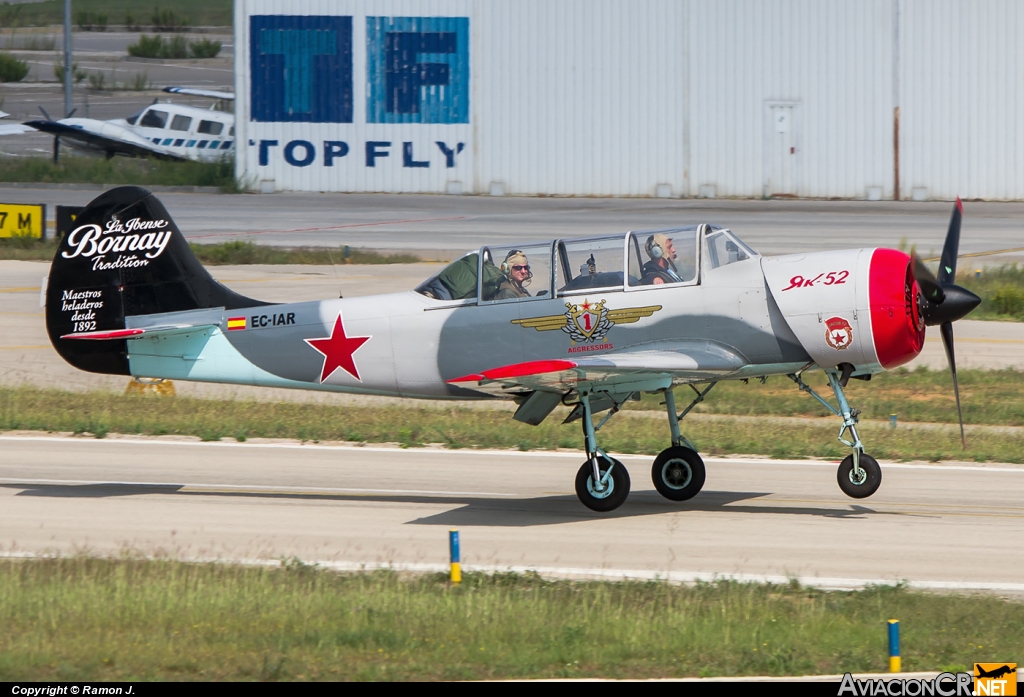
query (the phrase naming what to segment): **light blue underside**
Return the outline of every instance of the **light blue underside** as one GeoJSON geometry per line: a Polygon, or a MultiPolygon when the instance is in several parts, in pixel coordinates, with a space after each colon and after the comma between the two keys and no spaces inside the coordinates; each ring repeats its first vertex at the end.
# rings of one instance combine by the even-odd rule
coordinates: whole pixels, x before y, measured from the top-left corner
{"type": "Polygon", "coordinates": [[[130,372],[137,377],[162,378],[305,389],[322,389],[326,391],[337,391],[336,387],[326,386],[313,383],[282,379],[252,364],[230,343],[220,329],[214,328],[187,333],[128,340],[130,372]]]}

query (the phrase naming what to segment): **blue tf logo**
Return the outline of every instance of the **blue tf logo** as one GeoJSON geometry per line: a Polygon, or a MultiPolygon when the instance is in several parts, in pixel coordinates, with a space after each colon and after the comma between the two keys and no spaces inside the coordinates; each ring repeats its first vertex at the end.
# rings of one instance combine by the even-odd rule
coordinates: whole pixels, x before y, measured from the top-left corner
{"type": "Polygon", "coordinates": [[[352,16],[299,16],[255,15],[250,18],[251,119],[260,122],[288,122],[351,123],[353,119],[352,54],[352,16]]]}
{"type": "Polygon", "coordinates": [[[469,123],[470,68],[469,57],[469,19],[465,17],[367,17],[367,123],[469,123]]]}

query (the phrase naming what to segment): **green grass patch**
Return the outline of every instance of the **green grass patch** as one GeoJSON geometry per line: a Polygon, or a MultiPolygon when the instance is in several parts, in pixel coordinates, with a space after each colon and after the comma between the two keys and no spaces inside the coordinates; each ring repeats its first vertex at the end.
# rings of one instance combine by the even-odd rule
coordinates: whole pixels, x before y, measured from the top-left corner
{"type": "Polygon", "coordinates": [[[345,264],[377,264],[414,263],[422,261],[418,256],[404,253],[385,254],[376,251],[346,247],[331,248],[321,247],[282,248],[257,244],[247,241],[234,241],[220,244],[191,244],[192,249],[201,262],[206,265],[281,264],[303,264],[314,265],[345,264]]]}
{"type": "MultiPolygon", "coordinates": [[[[136,29],[141,25],[163,31],[179,30],[189,26],[207,26],[232,27],[232,0],[176,0],[172,3],[165,2],[162,10],[158,2],[146,4],[133,0],[74,0],[75,22],[94,30],[105,30],[108,22],[114,25],[126,24],[136,29]],[[166,5],[172,5],[174,9],[166,9],[166,5]]],[[[45,0],[44,2],[17,4],[0,3],[0,27],[45,26],[63,24],[64,0],[45,0]]]]}
{"type": "MultiPolygon", "coordinates": [[[[220,244],[190,244],[191,248],[201,262],[207,266],[265,264],[280,265],[289,264],[320,265],[416,263],[422,261],[418,256],[405,253],[383,253],[372,250],[340,247],[336,248],[318,247],[283,248],[257,245],[251,242],[234,241],[220,244]]],[[[57,249],[57,243],[54,239],[41,240],[34,238],[23,237],[19,238],[0,238],[0,260],[52,261],[57,249]]]]}
{"type": "Polygon", "coordinates": [[[30,237],[13,237],[9,238],[0,238],[0,260],[52,261],[57,249],[57,244],[55,240],[51,239],[42,240],[30,237]]]}
{"type": "MultiPolygon", "coordinates": [[[[451,448],[501,448],[525,450],[581,449],[579,424],[560,424],[564,410],[559,410],[538,427],[512,421],[509,409],[442,408],[435,405],[412,408],[406,406],[354,407],[286,402],[282,403],[115,394],[103,392],[73,393],[29,387],[0,388],[0,430],[33,430],[69,432],[99,436],[111,433],[147,435],[186,435],[208,440],[227,438],[290,438],[305,441],[338,441],[400,444],[406,448],[438,443],[451,448]]],[[[838,422],[835,418],[792,421],[722,417],[684,421],[684,432],[704,454],[753,454],[784,458],[816,457],[843,458],[850,450],[836,441],[838,422]]],[[[1024,462],[1024,432],[982,428],[969,434],[967,451],[961,451],[958,430],[906,426],[894,429],[877,422],[861,424],[860,433],[869,453],[879,458],[914,460],[972,459],[979,461],[1024,462]]],[[[666,447],[668,430],[665,419],[625,411],[602,428],[600,442],[608,452],[654,454],[666,447]]]]}
{"type": "Polygon", "coordinates": [[[971,319],[1024,320],[1024,269],[1015,264],[983,269],[981,275],[977,276],[971,272],[968,264],[961,262],[963,266],[958,273],[958,283],[982,298],[982,303],[971,315],[971,319]]]}
{"type": "Polygon", "coordinates": [[[17,82],[23,79],[28,73],[28,68],[27,61],[23,61],[19,60],[14,56],[8,53],[0,52],[0,83],[7,82],[17,82]]]}
{"type": "MultiPolygon", "coordinates": [[[[922,366],[914,370],[898,369],[873,376],[871,381],[850,380],[845,392],[851,405],[862,412],[861,418],[887,420],[891,414],[897,414],[898,421],[956,423],[956,404],[949,369],[931,370],[922,366]]],[[[815,400],[801,391],[786,376],[772,376],[763,385],[756,379],[747,384],[737,381],[721,382],[694,411],[701,413],[764,416],[826,416],[831,414],[815,400]]],[[[1024,372],[1013,370],[960,370],[958,376],[962,406],[965,423],[1024,426],[1024,372]]],[[[815,371],[804,376],[804,381],[834,404],[832,393],[823,372],[815,371]]],[[[642,401],[626,403],[626,409],[662,409],[660,396],[645,395],[642,401]]],[[[677,405],[681,411],[695,395],[689,387],[676,390],[677,405]]]]}
{"type": "Polygon", "coordinates": [[[887,670],[886,620],[900,618],[903,670],[938,670],[994,658],[1024,655],[1024,604],[987,597],[944,596],[912,592],[900,587],[876,587],[856,592],[824,592],[806,588],[721,582],[686,587],[656,582],[546,582],[534,576],[466,574],[461,585],[452,587],[443,575],[401,576],[393,573],[337,574],[293,563],[275,569],[157,561],[75,558],[0,562],[0,614],[5,628],[0,640],[0,680],[466,680],[496,678],[636,678],[684,676],[829,674],[887,670]]]}
{"type": "Polygon", "coordinates": [[[170,161],[117,157],[111,159],[62,155],[58,164],[54,164],[50,158],[3,158],[0,162],[0,182],[89,183],[107,186],[124,185],[202,186],[219,187],[223,192],[236,193],[240,190],[234,177],[234,161],[227,158],[220,162],[170,161]]]}

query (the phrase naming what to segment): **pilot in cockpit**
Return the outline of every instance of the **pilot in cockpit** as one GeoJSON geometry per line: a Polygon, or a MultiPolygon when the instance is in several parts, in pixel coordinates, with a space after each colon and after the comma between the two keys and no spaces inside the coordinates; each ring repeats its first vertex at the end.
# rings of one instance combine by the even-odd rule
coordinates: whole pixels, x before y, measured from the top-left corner
{"type": "Polygon", "coordinates": [[[530,282],[533,276],[526,256],[521,250],[513,249],[506,256],[500,268],[505,277],[502,281],[494,298],[496,300],[530,297],[530,293],[525,288],[530,282]]]}
{"type": "Polygon", "coordinates": [[[682,282],[684,279],[677,268],[675,262],[677,256],[673,244],[673,240],[663,233],[657,233],[650,236],[645,243],[645,250],[650,259],[642,268],[642,284],[646,285],[682,282]]]}

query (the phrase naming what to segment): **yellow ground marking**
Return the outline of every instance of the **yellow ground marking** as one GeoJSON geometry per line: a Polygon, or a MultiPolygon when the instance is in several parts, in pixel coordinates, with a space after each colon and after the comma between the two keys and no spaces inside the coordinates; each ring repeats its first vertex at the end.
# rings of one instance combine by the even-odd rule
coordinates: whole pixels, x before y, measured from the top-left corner
{"type": "Polygon", "coordinates": [[[257,279],[214,279],[221,283],[259,283],[281,281],[306,280],[310,280],[309,276],[296,276],[292,277],[265,278],[257,279]]]}
{"type": "Polygon", "coordinates": [[[23,345],[19,346],[0,346],[0,350],[24,350],[47,349],[52,347],[49,345],[40,345],[36,346],[28,345],[23,345]]]}
{"type": "MultiPolygon", "coordinates": [[[[973,343],[1001,343],[1024,344],[1024,340],[1018,339],[981,338],[972,337],[962,338],[957,336],[956,341],[958,343],[962,342],[973,343]]],[[[941,341],[941,338],[932,337],[926,339],[926,342],[937,343],[941,341]]]]}
{"type": "Polygon", "coordinates": [[[6,293],[33,292],[39,292],[39,286],[35,286],[33,287],[22,287],[0,288],[0,293],[6,293]]]}
{"type": "MultiPolygon", "coordinates": [[[[958,258],[969,258],[996,255],[1007,253],[1011,253],[1024,251],[1024,247],[1019,247],[1017,248],[1013,248],[989,251],[963,254],[958,255],[958,258]]],[[[926,258],[922,261],[929,262],[936,262],[941,260],[941,257],[926,258]]]]}

